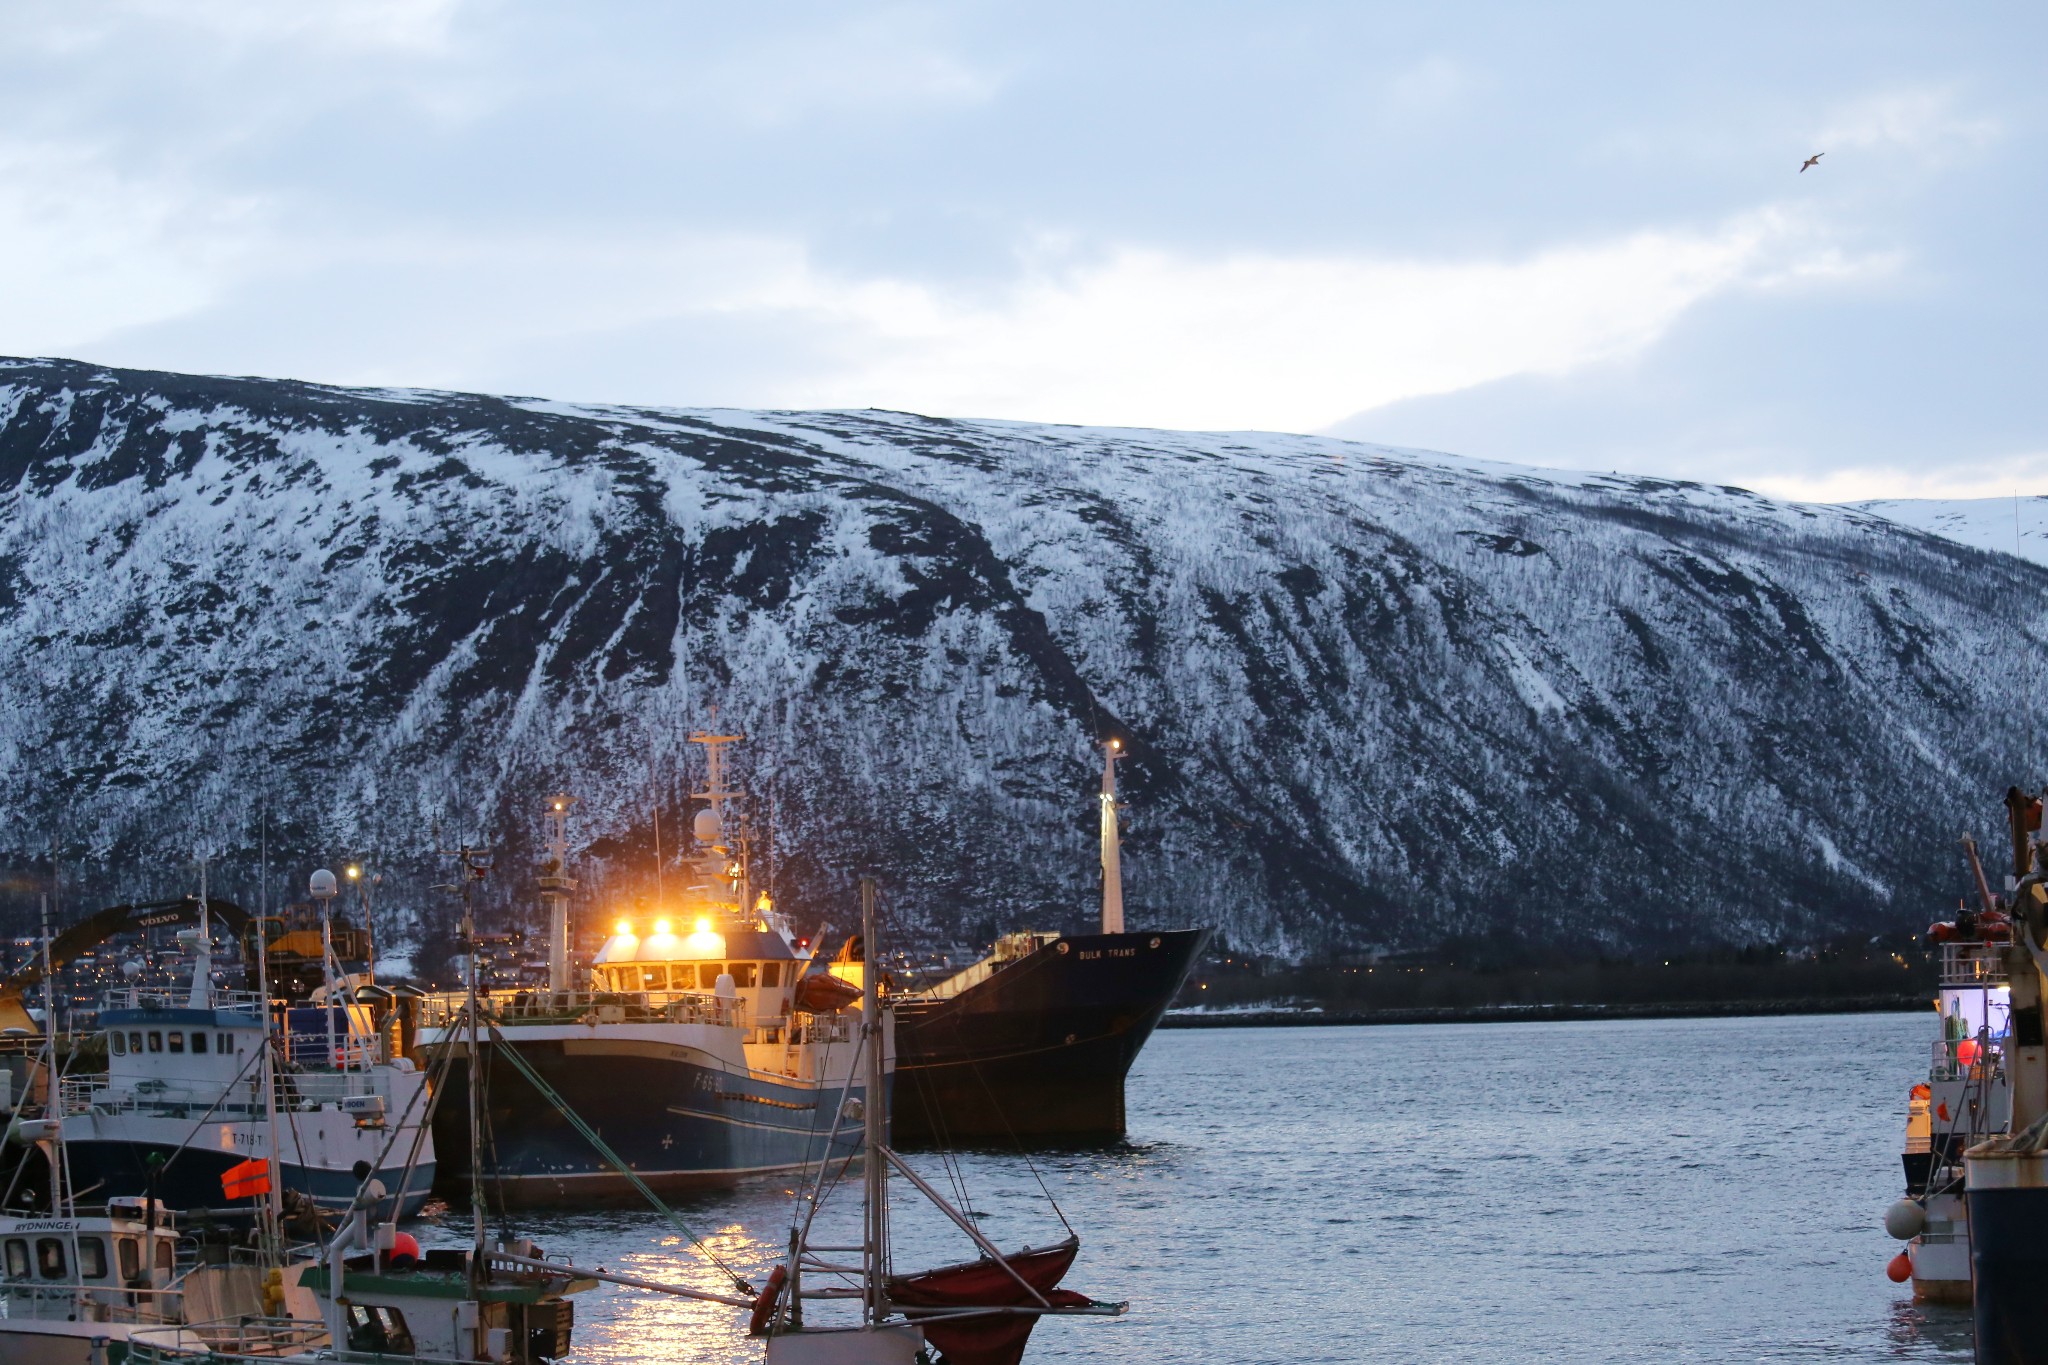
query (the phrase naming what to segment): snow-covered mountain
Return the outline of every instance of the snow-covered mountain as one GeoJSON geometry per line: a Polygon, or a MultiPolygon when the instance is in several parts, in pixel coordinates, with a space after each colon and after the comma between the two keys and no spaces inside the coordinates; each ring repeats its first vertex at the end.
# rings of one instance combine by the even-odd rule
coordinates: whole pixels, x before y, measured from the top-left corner
{"type": "Polygon", "coordinates": [[[244,896],[263,819],[282,868],[369,848],[392,872],[385,913],[422,913],[433,845],[480,835],[508,849],[500,896],[520,896],[542,794],[575,793],[587,902],[602,911],[651,890],[650,809],[664,810],[671,854],[696,773],[685,730],[711,722],[749,737],[737,756],[776,896],[803,921],[837,913],[857,871],[880,874],[899,924],[960,935],[1081,921],[1096,895],[1093,790],[1101,735],[1127,740],[1127,898],[1136,924],[1217,924],[1237,941],[1290,950],[1479,937],[1509,953],[1771,939],[1923,922],[1959,889],[1955,836],[1991,826],[2020,754],[2013,671],[2043,663],[2037,625],[2048,571],[1851,509],[1781,504],[1741,490],[1646,478],[1553,473],[1327,439],[1075,428],[891,414],[649,410],[118,371],[61,361],[0,362],[0,794],[19,871],[60,828],[78,895],[179,891],[195,849],[215,857],[215,883],[244,896]]]}

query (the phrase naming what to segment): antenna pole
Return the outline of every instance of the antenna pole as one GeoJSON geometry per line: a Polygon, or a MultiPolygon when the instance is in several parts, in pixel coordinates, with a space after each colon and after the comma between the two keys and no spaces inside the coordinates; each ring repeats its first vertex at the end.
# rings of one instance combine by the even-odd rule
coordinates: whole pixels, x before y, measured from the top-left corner
{"type": "Polygon", "coordinates": [[[570,964],[568,893],[577,887],[577,880],[567,874],[566,859],[567,850],[566,821],[568,808],[576,799],[565,794],[549,797],[546,815],[548,860],[540,876],[541,898],[548,911],[548,968],[550,992],[560,996],[573,989],[570,964]]]}

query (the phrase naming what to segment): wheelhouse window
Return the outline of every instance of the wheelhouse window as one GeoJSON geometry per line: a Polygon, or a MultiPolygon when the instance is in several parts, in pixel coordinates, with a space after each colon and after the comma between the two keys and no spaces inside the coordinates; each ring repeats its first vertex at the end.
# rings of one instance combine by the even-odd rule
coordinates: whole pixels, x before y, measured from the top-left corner
{"type": "Polygon", "coordinates": [[[137,1239],[133,1237],[119,1237],[117,1241],[117,1257],[122,1280],[132,1282],[140,1276],[140,1255],[137,1239]]]}
{"type": "Polygon", "coordinates": [[[60,1280],[66,1278],[67,1266],[63,1242],[53,1236],[36,1240],[37,1269],[42,1278],[49,1280],[60,1280]]]}
{"type": "Polygon", "coordinates": [[[153,1030],[147,1033],[148,1049],[149,1053],[159,1053],[163,1051],[162,1032],[153,1030]]]}
{"type": "Polygon", "coordinates": [[[30,1277],[30,1261],[27,1242],[19,1237],[6,1240],[5,1247],[6,1270],[10,1279],[23,1280],[30,1277]]]}
{"type": "Polygon", "coordinates": [[[780,974],[781,962],[771,961],[761,964],[761,983],[763,987],[777,987],[780,983],[780,974]]]}
{"type": "Polygon", "coordinates": [[[172,1240],[166,1237],[157,1237],[155,1241],[155,1267],[157,1271],[167,1274],[173,1270],[174,1266],[172,1240]]]}
{"type": "Polygon", "coordinates": [[[191,1049],[194,1054],[204,1054],[208,1052],[208,1035],[199,1031],[194,1031],[191,1036],[191,1049]]]}
{"type": "Polygon", "coordinates": [[[186,1050],[185,1045],[185,1033],[180,1030],[171,1030],[168,1035],[168,1051],[172,1053],[182,1053],[186,1050]]]}
{"type": "Polygon", "coordinates": [[[668,972],[666,966],[648,966],[643,969],[645,989],[649,991],[666,991],[668,987],[668,972]]]}
{"type": "Polygon", "coordinates": [[[724,969],[723,963],[702,963],[698,969],[699,985],[702,990],[708,991],[715,990],[717,979],[724,969]]]}
{"type": "Polygon", "coordinates": [[[78,1253],[81,1278],[98,1280],[106,1278],[108,1269],[105,1242],[100,1238],[93,1235],[79,1238],[78,1253]]]}
{"type": "Polygon", "coordinates": [[[631,991],[640,989],[640,968],[632,966],[614,968],[617,988],[624,991],[631,991]]]}
{"type": "Polygon", "coordinates": [[[129,1031],[128,1036],[128,1048],[130,1052],[138,1054],[143,1051],[143,1034],[139,1031],[129,1031]]]}
{"type": "Polygon", "coordinates": [[[114,1056],[126,1055],[125,1035],[119,1031],[112,1031],[109,1036],[110,1050],[114,1056]]]}
{"type": "Polygon", "coordinates": [[[729,965],[729,969],[734,979],[735,986],[739,988],[753,988],[756,983],[756,964],[751,962],[736,962],[729,965]]]}

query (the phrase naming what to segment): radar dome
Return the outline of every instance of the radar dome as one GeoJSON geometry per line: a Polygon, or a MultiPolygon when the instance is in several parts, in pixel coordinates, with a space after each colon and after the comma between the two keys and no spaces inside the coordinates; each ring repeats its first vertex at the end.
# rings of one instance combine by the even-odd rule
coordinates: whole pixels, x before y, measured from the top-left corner
{"type": "Polygon", "coordinates": [[[314,871],[310,879],[309,890],[311,896],[317,899],[326,899],[334,897],[337,893],[337,880],[334,873],[325,869],[314,871]]]}
{"type": "Polygon", "coordinates": [[[718,843],[722,836],[722,824],[716,809],[706,808],[695,816],[693,824],[693,833],[698,842],[709,845],[718,843]]]}

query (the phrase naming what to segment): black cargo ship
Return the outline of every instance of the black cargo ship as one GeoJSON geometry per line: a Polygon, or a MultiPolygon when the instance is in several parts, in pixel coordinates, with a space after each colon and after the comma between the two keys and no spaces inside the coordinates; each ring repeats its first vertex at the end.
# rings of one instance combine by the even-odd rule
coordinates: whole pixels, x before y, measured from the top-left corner
{"type": "Polygon", "coordinates": [[[1065,935],[1023,933],[1005,936],[987,958],[931,989],[897,996],[893,1134],[898,1145],[1003,1143],[1011,1139],[1091,1141],[1121,1137],[1126,1129],[1124,1081],[1132,1063],[1189,974],[1209,930],[1184,930],[1065,935]]]}
{"type": "Polygon", "coordinates": [[[1115,765],[1123,746],[1114,738],[1105,741],[1100,801],[1101,933],[1075,935],[1016,933],[1004,936],[987,957],[940,983],[897,996],[894,1136],[897,1143],[1004,1143],[1021,1139],[1083,1141],[1121,1138],[1126,1131],[1125,1075],[1186,978],[1209,933],[1206,929],[1124,932],[1115,765]]]}

